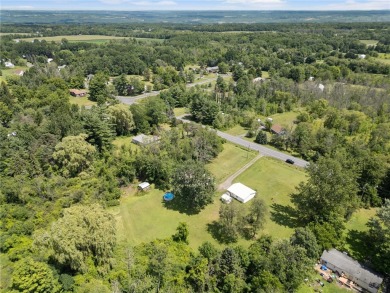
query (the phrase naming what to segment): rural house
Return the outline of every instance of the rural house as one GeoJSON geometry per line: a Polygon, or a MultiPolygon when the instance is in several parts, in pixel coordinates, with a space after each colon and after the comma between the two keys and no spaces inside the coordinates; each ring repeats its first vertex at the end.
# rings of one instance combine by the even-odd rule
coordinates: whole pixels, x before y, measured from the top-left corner
{"type": "Polygon", "coordinates": [[[245,203],[252,199],[256,195],[256,191],[246,186],[241,183],[235,183],[228,188],[226,194],[227,194],[234,198],[243,203],[245,203]]]}
{"type": "Polygon", "coordinates": [[[25,72],[22,70],[16,70],[14,73],[19,76],[23,76],[25,72]]]}
{"type": "MultiPolygon", "coordinates": [[[[321,263],[328,268],[349,280],[353,282],[362,288],[372,293],[376,293],[383,281],[383,278],[347,255],[335,249],[332,249],[328,251],[324,251],[321,257],[321,263]]],[[[339,281],[342,282],[342,278],[339,278],[339,281]]],[[[348,282],[344,283],[348,285],[348,282]]]]}
{"type": "Polygon", "coordinates": [[[218,66],[214,66],[212,67],[207,67],[206,70],[207,72],[212,73],[218,73],[219,69],[219,68],[218,66]]]}
{"type": "Polygon", "coordinates": [[[82,97],[86,96],[87,92],[86,90],[70,89],[70,94],[75,97],[82,97]]]}
{"type": "Polygon", "coordinates": [[[278,135],[283,135],[285,133],[285,129],[280,125],[277,124],[273,125],[272,124],[271,130],[270,128],[271,133],[278,135]]]}

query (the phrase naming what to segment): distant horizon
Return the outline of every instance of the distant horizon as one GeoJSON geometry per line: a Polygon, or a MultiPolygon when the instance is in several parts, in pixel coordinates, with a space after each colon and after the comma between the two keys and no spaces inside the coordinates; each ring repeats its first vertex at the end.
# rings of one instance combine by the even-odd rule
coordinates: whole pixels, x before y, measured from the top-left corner
{"type": "MultiPolygon", "coordinates": [[[[348,12],[360,12],[383,11],[389,11],[390,14],[390,7],[389,9],[384,9],[348,10],[315,10],[295,9],[297,10],[291,9],[283,9],[277,10],[279,9],[258,10],[252,9],[254,10],[226,10],[222,9],[206,10],[198,9],[200,10],[173,10],[175,9],[169,10],[156,9],[140,10],[125,10],[117,9],[119,10],[111,9],[52,9],[0,9],[3,11],[28,11],[51,12],[55,11],[62,12],[73,12],[77,11],[84,12],[111,12],[109,11],[116,12],[190,12],[199,11],[208,12],[212,11],[219,12],[235,12],[233,11],[242,12],[348,12]]],[[[389,16],[389,22],[390,20],[390,15],[389,16]]]]}
{"type": "Polygon", "coordinates": [[[188,0],[59,0],[55,1],[49,0],[38,0],[34,1],[28,0],[1,0],[0,10],[42,11],[363,11],[390,10],[390,2],[386,0],[319,0],[315,2],[304,0],[200,0],[196,1],[188,0]]]}

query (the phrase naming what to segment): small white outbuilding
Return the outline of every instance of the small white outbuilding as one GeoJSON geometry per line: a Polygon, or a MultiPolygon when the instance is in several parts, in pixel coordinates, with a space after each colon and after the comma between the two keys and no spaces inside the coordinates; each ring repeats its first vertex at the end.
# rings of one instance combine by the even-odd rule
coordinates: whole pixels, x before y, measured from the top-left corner
{"type": "Polygon", "coordinates": [[[228,204],[231,203],[232,199],[230,195],[226,193],[224,193],[221,197],[221,201],[224,203],[228,204]]]}
{"type": "Polygon", "coordinates": [[[143,182],[138,185],[138,189],[141,191],[145,191],[149,190],[151,186],[150,187],[150,183],[146,182],[143,182]]]}
{"type": "Polygon", "coordinates": [[[234,198],[243,203],[245,203],[252,199],[256,195],[256,191],[246,186],[241,183],[236,183],[232,185],[227,189],[227,194],[234,198]]]}

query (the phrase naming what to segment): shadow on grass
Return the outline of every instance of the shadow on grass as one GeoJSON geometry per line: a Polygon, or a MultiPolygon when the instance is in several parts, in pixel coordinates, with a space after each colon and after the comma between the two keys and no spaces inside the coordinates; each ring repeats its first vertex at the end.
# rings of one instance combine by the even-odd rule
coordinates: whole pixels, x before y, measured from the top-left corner
{"type": "Polygon", "coordinates": [[[207,230],[212,236],[212,237],[220,243],[223,244],[235,243],[236,242],[238,237],[237,232],[230,231],[232,232],[230,233],[224,230],[222,226],[216,221],[211,222],[213,223],[208,223],[207,226],[207,230]]]}
{"type": "Polygon", "coordinates": [[[271,205],[271,209],[272,209],[270,213],[271,215],[271,220],[278,224],[282,226],[285,226],[291,228],[296,228],[300,226],[297,217],[298,216],[297,212],[292,206],[288,205],[286,206],[275,203],[271,205]]]}
{"type": "Polygon", "coordinates": [[[369,240],[367,236],[366,232],[355,230],[349,230],[346,237],[346,242],[350,248],[350,249],[353,253],[353,257],[360,261],[365,261],[367,256],[370,255],[370,249],[367,244],[369,243],[369,240]]]}
{"type": "Polygon", "coordinates": [[[170,210],[178,211],[178,212],[189,215],[194,215],[199,213],[201,211],[188,206],[180,201],[179,198],[175,197],[174,199],[170,201],[166,201],[163,199],[162,198],[162,203],[164,207],[170,210]]]}

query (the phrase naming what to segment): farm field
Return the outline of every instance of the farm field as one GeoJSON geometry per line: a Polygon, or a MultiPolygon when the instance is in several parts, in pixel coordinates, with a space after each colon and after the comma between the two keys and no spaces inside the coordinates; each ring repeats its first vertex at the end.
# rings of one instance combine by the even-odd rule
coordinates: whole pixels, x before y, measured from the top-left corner
{"type": "MultiPolygon", "coordinates": [[[[217,246],[222,247],[211,235],[207,230],[207,226],[217,219],[220,205],[219,197],[220,193],[215,194],[214,203],[209,205],[197,215],[188,215],[166,207],[162,199],[164,192],[153,188],[147,193],[140,195],[134,188],[126,189],[127,195],[122,197],[120,206],[109,209],[117,220],[118,234],[118,239],[133,245],[159,238],[166,238],[173,234],[179,222],[187,222],[189,229],[189,242],[191,247],[195,249],[204,241],[209,241],[217,246]]],[[[263,157],[250,168],[239,176],[237,180],[258,190],[259,195],[263,197],[268,205],[276,205],[277,212],[270,206],[270,218],[265,226],[264,233],[268,233],[276,238],[282,238],[289,237],[293,231],[292,227],[287,226],[292,224],[281,223],[282,216],[278,207],[290,204],[288,194],[294,191],[295,186],[307,177],[304,172],[270,159],[263,157]]],[[[246,156],[247,151],[226,143],[225,148],[218,158],[208,166],[209,170],[215,174],[220,182],[251,160],[255,154],[246,156]],[[230,170],[222,174],[220,170],[230,170]],[[235,157],[240,159],[231,160],[235,157]]],[[[248,246],[251,242],[240,238],[237,244],[248,246]]]]}
{"type": "MultiPolygon", "coordinates": [[[[53,41],[55,42],[59,42],[64,38],[65,38],[70,42],[89,42],[96,43],[98,44],[107,42],[111,40],[115,40],[130,39],[130,37],[119,37],[115,36],[99,35],[61,35],[63,36],[44,37],[40,37],[24,38],[20,40],[26,41],[28,42],[33,41],[36,39],[41,40],[45,40],[49,42],[53,41]]],[[[133,38],[139,41],[152,42],[156,41],[157,42],[161,42],[165,41],[163,39],[147,38],[133,38]]]]}

